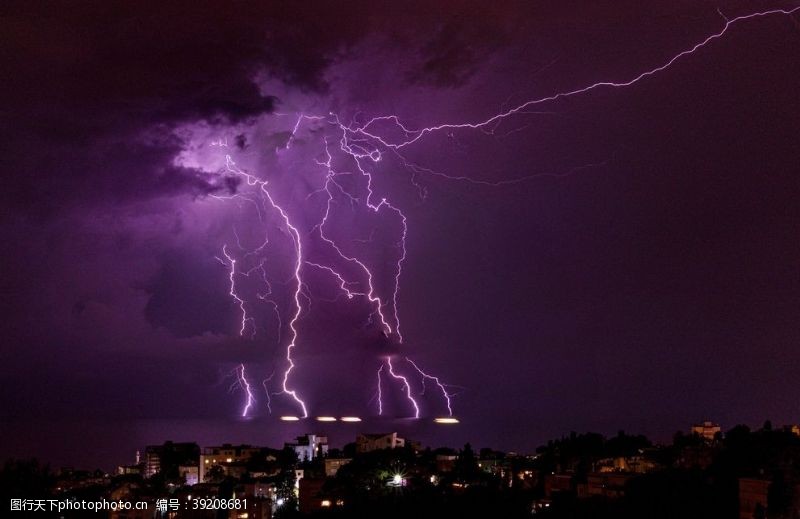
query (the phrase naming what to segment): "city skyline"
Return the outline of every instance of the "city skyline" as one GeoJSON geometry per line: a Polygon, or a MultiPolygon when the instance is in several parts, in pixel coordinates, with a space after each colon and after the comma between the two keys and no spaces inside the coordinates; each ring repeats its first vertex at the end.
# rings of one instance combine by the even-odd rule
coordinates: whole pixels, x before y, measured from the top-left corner
{"type": "Polygon", "coordinates": [[[737,517],[741,519],[792,518],[800,511],[800,490],[796,464],[800,442],[800,425],[775,426],[767,419],[759,429],[739,424],[727,430],[708,420],[677,432],[669,443],[655,443],[643,435],[619,431],[614,435],[572,432],[550,440],[531,453],[505,452],[488,447],[426,447],[395,432],[358,434],[342,447],[332,446],[327,436],[307,433],[279,446],[223,443],[204,447],[195,442],[165,442],[136,451],[135,462],[119,466],[113,471],[89,470],[73,467],[53,469],[34,460],[7,460],[0,471],[0,494],[10,499],[11,511],[63,510],[101,510],[109,518],[191,517],[196,518],[224,516],[237,519],[339,514],[349,517],[374,516],[404,517],[409,513],[426,513],[446,517],[462,517],[466,510],[493,511],[504,517],[664,517],[737,517]]]}

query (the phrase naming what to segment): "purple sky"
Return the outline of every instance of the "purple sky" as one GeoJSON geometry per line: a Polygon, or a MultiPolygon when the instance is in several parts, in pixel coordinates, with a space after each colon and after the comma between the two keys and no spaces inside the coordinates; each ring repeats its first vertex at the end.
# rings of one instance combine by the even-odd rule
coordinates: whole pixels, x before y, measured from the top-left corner
{"type": "MultiPolygon", "coordinates": [[[[294,290],[292,237],[275,210],[260,216],[248,198],[256,190],[226,168],[226,153],[243,170],[263,181],[299,231],[306,259],[340,269],[357,291],[365,288],[363,272],[334,256],[315,230],[325,211],[326,140],[341,184],[326,232],[346,251],[368,264],[388,319],[394,327],[392,298],[402,224],[396,213],[365,209],[366,179],[340,147],[338,121],[356,128],[375,116],[396,115],[408,129],[483,120],[525,102],[604,81],[624,82],[662,64],[726,26],[723,19],[776,8],[793,9],[793,3],[687,2],[643,4],[511,3],[489,10],[480,2],[385,8],[353,3],[283,7],[222,3],[200,7],[93,4],[6,7],[0,21],[0,64],[9,72],[0,87],[3,158],[2,346],[0,353],[0,457],[32,454],[61,463],[111,465],[145,443],[167,440],[240,441],[278,445],[298,433],[321,428],[313,423],[288,427],[275,416],[299,411],[287,395],[273,395],[270,416],[260,381],[275,371],[270,390],[280,391],[294,290]],[[229,294],[229,269],[218,261],[226,244],[247,269],[264,263],[275,306],[258,301],[262,281],[239,277],[236,286],[258,328],[239,337],[241,310],[229,294]],[[241,363],[257,390],[250,420],[240,419],[245,392],[228,390],[241,363]],[[303,123],[291,137],[299,113],[325,117],[303,123]],[[249,256],[268,236],[269,246],[249,256]]],[[[800,422],[800,204],[800,16],[796,13],[738,21],[720,38],[631,87],[605,88],[535,106],[483,128],[434,131],[396,153],[367,139],[355,144],[384,153],[381,162],[362,161],[372,176],[373,203],[385,197],[405,214],[408,231],[397,299],[403,338],[385,336],[368,300],[342,298],[330,273],[305,265],[292,382],[313,414],[361,415],[371,430],[396,428],[426,443],[487,445],[522,451],[570,430],[636,431],[662,439],[704,417],[728,427],[740,422],[800,422]],[[429,421],[447,411],[430,382],[419,400],[424,420],[395,422],[411,412],[398,382],[384,381],[384,419],[376,419],[376,371],[390,352],[418,395],[422,383],[402,360],[406,355],[451,386],[458,428],[434,428],[429,421]]],[[[388,121],[370,128],[392,143],[403,137],[388,121]]],[[[356,428],[329,427],[337,443],[351,440],[356,428]]]]}

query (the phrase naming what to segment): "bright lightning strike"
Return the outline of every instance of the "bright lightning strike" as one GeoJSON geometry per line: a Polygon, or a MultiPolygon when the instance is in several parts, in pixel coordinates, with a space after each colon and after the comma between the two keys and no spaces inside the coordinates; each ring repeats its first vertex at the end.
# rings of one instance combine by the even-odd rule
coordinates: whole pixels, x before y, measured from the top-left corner
{"type": "Polygon", "coordinates": [[[722,28],[691,47],[675,55],[664,63],[641,73],[626,81],[600,81],[581,88],[560,92],[545,97],[529,100],[515,107],[494,115],[482,121],[475,123],[445,123],[412,130],[403,125],[397,115],[382,116],[373,118],[360,127],[346,127],[348,131],[373,139],[386,148],[399,149],[415,143],[427,134],[447,129],[481,129],[496,123],[512,115],[523,113],[530,107],[586,93],[604,87],[617,88],[628,87],[669,68],[680,59],[696,52],[715,40],[721,38],[733,25],[751,19],[773,15],[789,15],[800,11],[800,6],[789,9],[775,9],[748,14],[729,19],[723,15],[725,22],[722,28]],[[379,135],[371,133],[366,129],[380,121],[390,121],[405,134],[406,140],[394,143],[387,141],[379,135]]]}
{"type": "Polygon", "coordinates": [[[262,380],[262,386],[264,390],[266,397],[266,406],[268,410],[269,414],[272,414],[271,399],[271,392],[268,386],[268,384],[272,379],[274,375],[274,370],[270,375],[270,376],[262,380]]]}
{"type": "MultiPolygon", "coordinates": [[[[335,262],[311,262],[305,256],[300,230],[292,221],[287,211],[274,199],[267,182],[238,168],[230,156],[226,156],[227,171],[243,179],[246,185],[256,189],[259,199],[239,194],[227,197],[211,195],[221,200],[234,200],[254,205],[262,224],[266,212],[271,210],[278,215],[293,244],[293,303],[288,327],[290,332],[285,355],[286,367],[282,377],[282,394],[288,395],[301,409],[303,418],[308,417],[308,408],[291,382],[291,376],[296,367],[293,353],[299,342],[298,321],[303,311],[301,296],[311,301],[304,289],[304,267],[308,266],[329,273],[347,299],[362,297],[368,301],[385,335],[397,337],[398,343],[403,343],[398,308],[401,275],[408,252],[406,246],[408,228],[406,215],[384,195],[375,201],[371,168],[383,160],[385,152],[395,156],[415,175],[419,173],[437,175],[449,179],[494,186],[515,183],[532,177],[495,182],[442,174],[407,161],[400,153],[402,149],[413,145],[428,135],[445,130],[478,130],[492,135],[502,122],[512,117],[533,113],[534,107],[587,93],[602,88],[627,88],[666,70],[685,57],[691,55],[724,36],[732,27],[745,21],[775,15],[791,15],[800,11],[800,6],[789,9],[773,9],[730,18],[723,15],[724,23],[722,28],[655,67],[639,73],[624,81],[600,81],[581,87],[529,100],[477,122],[441,123],[415,129],[407,127],[396,114],[371,118],[362,124],[343,124],[337,114],[319,115],[298,114],[284,149],[288,151],[297,141],[297,135],[304,121],[327,124],[336,132],[338,144],[336,153],[348,161],[347,172],[335,166],[327,136],[324,137],[325,161],[315,160],[315,164],[325,169],[325,175],[322,187],[306,196],[306,201],[320,193],[325,197],[324,213],[310,232],[302,236],[312,239],[317,236],[335,255],[335,262]],[[401,231],[395,244],[396,254],[391,267],[393,285],[387,294],[379,293],[374,274],[367,261],[334,239],[329,232],[334,208],[341,200],[353,207],[360,205],[376,214],[386,213],[397,222],[401,231]],[[355,174],[363,180],[362,192],[350,192],[341,178],[355,174]],[[395,141],[380,133],[380,123],[387,123],[404,136],[395,141]],[[351,264],[359,271],[358,279],[349,279],[338,269],[337,264],[351,264]]],[[[256,333],[255,317],[248,313],[248,303],[237,292],[236,280],[258,271],[269,289],[257,297],[264,301],[271,292],[263,262],[249,271],[243,271],[225,244],[222,250],[224,258],[217,258],[228,270],[230,288],[228,293],[241,310],[240,337],[252,328],[251,339],[256,333]]],[[[381,376],[385,365],[390,376],[400,382],[417,418],[421,414],[407,378],[395,372],[391,357],[387,355],[377,371],[378,415],[384,412],[381,376]]],[[[422,381],[431,380],[437,384],[448,409],[449,418],[441,418],[441,423],[456,423],[447,386],[437,377],[425,372],[409,358],[404,359],[421,375],[422,381]]],[[[254,400],[242,364],[237,372],[238,384],[249,396],[242,415],[247,415],[254,400]]],[[[267,383],[269,378],[261,382],[268,396],[267,405],[271,412],[267,383]]],[[[281,313],[276,302],[270,301],[280,322],[281,313]]],[[[227,147],[227,141],[217,140],[211,146],[227,147]]],[[[255,251],[248,254],[261,252],[269,243],[268,239],[255,251]]],[[[286,415],[282,420],[298,420],[295,415],[286,415]]],[[[425,190],[415,182],[412,175],[412,181],[422,194],[425,190]]],[[[592,165],[578,167],[566,174],[592,165]]]]}
{"type": "MultiPolygon", "coordinates": [[[[230,286],[229,295],[235,300],[239,307],[241,312],[241,325],[239,331],[241,337],[244,333],[248,324],[253,322],[252,318],[248,317],[247,311],[245,307],[245,301],[236,293],[236,284],[235,279],[237,275],[236,265],[237,261],[227,252],[227,244],[222,247],[223,254],[226,259],[225,261],[218,257],[215,258],[224,265],[229,268],[229,276],[230,286]]],[[[255,327],[253,326],[252,336],[255,335],[255,327]]]]}
{"type": "Polygon", "coordinates": [[[247,378],[244,364],[242,363],[231,372],[229,376],[236,377],[229,389],[229,392],[233,392],[238,389],[244,391],[246,398],[244,406],[241,412],[241,417],[247,417],[250,410],[256,401],[252,391],[251,386],[247,378]]]}
{"type": "Polygon", "coordinates": [[[287,212],[276,203],[267,187],[267,182],[259,179],[252,175],[248,174],[237,168],[230,156],[226,156],[226,166],[228,171],[245,179],[249,186],[257,186],[272,208],[278,212],[285,226],[290,233],[295,246],[296,258],[294,264],[294,278],[296,282],[296,286],[293,297],[295,305],[295,310],[289,323],[290,335],[290,340],[286,348],[286,359],[288,366],[284,372],[282,383],[283,392],[291,397],[300,407],[304,418],[309,416],[305,402],[301,399],[296,390],[290,388],[289,382],[290,374],[296,366],[292,357],[292,351],[296,346],[298,338],[297,322],[302,312],[302,306],[300,302],[300,297],[303,285],[301,275],[303,260],[302,244],[300,238],[300,234],[295,226],[291,222],[287,212]]]}
{"type": "Polygon", "coordinates": [[[381,374],[383,370],[383,363],[379,368],[377,372],[377,392],[378,412],[379,416],[383,414],[382,389],[381,374]]]}
{"type": "Polygon", "coordinates": [[[406,357],[406,361],[412,365],[420,374],[424,378],[428,379],[433,380],[440,389],[446,403],[449,415],[451,417],[453,416],[453,412],[451,404],[451,399],[452,395],[448,393],[448,392],[444,383],[440,382],[439,378],[428,374],[421,369],[417,364],[413,362],[410,358],[406,357]]]}
{"type": "Polygon", "coordinates": [[[410,385],[406,377],[395,373],[392,364],[390,356],[386,356],[386,361],[388,368],[389,374],[394,378],[401,381],[405,391],[407,398],[413,407],[414,409],[414,418],[419,418],[420,414],[420,409],[417,402],[413,397],[410,385]]]}

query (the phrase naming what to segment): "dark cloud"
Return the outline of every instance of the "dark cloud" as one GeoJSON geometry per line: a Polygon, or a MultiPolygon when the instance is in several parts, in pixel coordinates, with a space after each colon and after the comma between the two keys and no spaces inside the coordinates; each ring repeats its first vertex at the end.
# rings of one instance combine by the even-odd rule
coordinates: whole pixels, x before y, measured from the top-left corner
{"type": "Polygon", "coordinates": [[[489,18],[477,18],[462,15],[449,18],[434,29],[420,50],[420,61],[406,74],[410,83],[440,87],[457,87],[469,80],[474,73],[487,58],[505,42],[510,28],[506,20],[489,18]]]}
{"type": "MultiPolygon", "coordinates": [[[[197,196],[220,188],[200,172],[171,166],[183,143],[168,138],[143,144],[141,136],[156,129],[165,136],[177,125],[203,120],[216,123],[239,122],[274,110],[279,101],[271,92],[261,92],[255,81],[260,73],[276,78],[301,91],[324,92],[328,89],[324,74],[333,61],[346,54],[367,34],[386,32],[407,38],[410,52],[420,52],[411,60],[407,77],[412,83],[452,88],[468,80],[476,68],[504,39],[510,20],[506,11],[489,9],[476,18],[476,3],[455,3],[378,12],[368,3],[289,5],[260,3],[171,3],[152,5],[121,3],[89,2],[78,5],[55,4],[48,7],[26,3],[7,6],[0,21],[3,44],[0,48],[0,67],[10,72],[0,86],[0,137],[6,147],[4,173],[15,177],[2,194],[4,204],[42,216],[80,205],[186,193],[197,196]]],[[[242,150],[246,143],[243,137],[234,143],[242,150]]]]}
{"type": "Polygon", "coordinates": [[[248,145],[247,139],[245,135],[240,134],[236,136],[235,140],[235,144],[239,150],[244,150],[248,145]]]}
{"type": "Polygon", "coordinates": [[[193,3],[143,4],[91,2],[78,5],[55,4],[47,7],[25,3],[6,7],[0,22],[3,43],[0,47],[0,68],[10,72],[0,86],[0,136],[5,144],[4,173],[15,178],[2,193],[5,204],[43,214],[70,206],[114,199],[138,198],[161,194],[201,194],[219,189],[199,172],[170,166],[182,143],[171,141],[142,144],[141,134],[159,126],[167,131],[175,124],[200,120],[236,122],[274,110],[276,99],[262,94],[253,79],[262,70],[307,90],[324,88],[321,75],[335,51],[362,32],[358,19],[346,16],[331,31],[331,7],[294,13],[266,4],[193,3]]]}
{"type": "Polygon", "coordinates": [[[190,250],[171,250],[160,260],[160,269],[145,288],[150,296],[144,311],[147,321],[155,328],[163,327],[177,337],[190,337],[207,333],[222,334],[228,332],[237,325],[232,320],[231,301],[226,292],[226,273],[222,266],[209,255],[190,250]],[[205,256],[205,260],[197,260],[205,256]]]}
{"type": "Polygon", "coordinates": [[[39,134],[24,142],[16,140],[17,147],[11,151],[8,159],[16,180],[4,194],[11,197],[9,205],[40,216],[51,214],[74,206],[79,203],[105,206],[134,200],[185,194],[192,196],[201,196],[217,192],[234,192],[239,180],[228,176],[214,175],[191,168],[176,165],[172,162],[181,149],[181,143],[175,138],[151,139],[148,143],[137,136],[111,135],[103,134],[95,136],[66,136],[54,139],[39,134]]]}

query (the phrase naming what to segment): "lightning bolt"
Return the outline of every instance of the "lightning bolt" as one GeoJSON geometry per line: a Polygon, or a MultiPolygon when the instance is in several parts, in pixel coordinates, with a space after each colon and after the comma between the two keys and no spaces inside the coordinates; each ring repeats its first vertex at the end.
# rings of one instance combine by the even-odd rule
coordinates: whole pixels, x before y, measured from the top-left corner
{"type": "Polygon", "coordinates": [[[304,262],[302,244],[299,231],[291,222],[287,212],[276,203],[267,187],[268,183],[239,169],[230,156],[226,156],[226,167],[229,172],[244,178],[247,184],[258,188],[272,208],[277,211],[292,238],[296,255],[293,273],[296,284],[293,297],[295,309],[289,323],[290,339],[286,347],[286,359],[288,366],[284,372],[282,383],[283,393],[288,395],[300,406],[304,419],[308,416],[306,404],[300,397],[297,390],[290,388],[289,377],[296,366],[291,353],[297,344],[298,337],[297,322],[302,312],[302,306],[300,300],[303,284],[301,274],[301,270],[304,262]]]}
{"type": "Polygon", "coordinates": [[[414,418],[419,418],[420,414],[420,409],[418,404],[413,397],[410,385],[406,377],[395,373],[393,367],[390,356],[386,356],[386,362],[390,376],[398,380],[400,380],[404,388],[407,398],[413,407],[414,409],[414,418]]]}
{"type": "MultiPolygon", "coordinates": [[[[331,274],[341,292],[349,299],[364,296],[373,309],[371,316],[377,316],[383,333],[396,336],[399,344],[403,343],[398,307],[398,302],[403,265],[408,255],[406,244],[408,229],[406,214],[384,196],[378,197],[373,188],[373,177],[370,169],[382,161],[385,154],[395,157],[412,173],[412,182],[424,198],[426,190],[415,181],[417,174],[436,175],[447,179],[489,186],[509,185],[543,175],[562,176],[605,163],[587,164],[563,173],[549,173],[493,182],[469,177],[443,174],[409,161],[400,153],[429,135],[442,131],[475,130],[494,135],[501,124],[512,117],[545,112],[533,111],[543,105],[602,89],[623,89],[634,85],[666,70],[682,59],[695,53],[722,37],[733,27],[746,21],[774,15],[791,15],[800,11],[800,6],[789,9],[772,9],[730,18],[720,13],[725,22],[720,29],[656,66],[621,81],[602,80],[580,87],[530,99],[510,108],[504,103],[499,112],[482,120],[470,122],[441,123],[419,128],[410,128],[395,114],[377,116],[360,123],[354,119],[348,124],[342,123],[337,114],[315,115],[298,114],[285,146],[287,150],[292,147],[304,122],[322,123],[331,127],[336,135],[336,147],[354,171],[345,171],[335,166],[327,135],[324,139],[325,160],[314,160],[326,172],[321,187],[306,196],[307,201],[321,194],[325,197],[323,214],[307,236],[317,236],[334,253],[335,261],[311,261],[305,257],[300,230],[293,224],[286,210],[274,200],[267,182],[239,169],[230,157],[226,156],[227,171],[242,178],[246,184],[259,192],[266,212],[269,208],[278,214],[294,245],[293,282],[294,286],[293,307],[288,327],[290,331],[285,358],[287,366],[282,377],[282,394],[290,396],[301,409],[304,417],[308,416],[306,404],[289,382],[295,367],[293,352],[299,341],[298,322],[303,311],[301,294],[309,300],[302,277],[305,265],[331,274]],[[364,258],[348,251],[346,245],[338,242],[327,232],[332,220],[332,212],[342,199],[353,207],[362,206],[376,214],[390,213],[402,229],[395,244],[397,256],[392,268],[393,285],[387,294],[379,293],[375,281],[376,277],[364,258]],[[359,176],[363,182],[361,194],[350,192],[339,180],[346,175],[359,176]],[[338,264],[355,266],[359,279],[351,279],[338,269],[338,264]],[[401,138],[389,138],[379,129],[388,126],[401,134],[401,138]]],[[[243,335],[250,324],[256,331],[254,317],[248,315],[246,301],[239,296],[236,287],[236,279],[258,271],[269,287],[263,263],[243,273],[225,245],[223,249],[224,260],[217,258],[228,270],[230,285],[229,294],[239,307],[242,317],[239,335],[243,335]]],[[[385,357],[377,371],[378,414],[383,415],[382,374],[385,366],[390,376],[400,382],[417,419],[420,415],[420,407],[413,397],[408,378],[395,372],[390,355],[385,357]]],[[[438,386],[451,417],[453,413],[448,385],[441,382],[439,378],[424,371],[409,358],[404,359],[418,372],[424,382],[431,379],[438,386]]],[[[211,196],[226,200],[232,199],[253,204],[263,222],[262,206],[249,196],[236,194],[229,197],[211,196]]],[[[246,415],[252,403],[252,395],[242,364],[239,374],[240,384],[248,392],[248,402],[242,415],[246,415]]],[[[508,131],[506,135],[523,130],[526,125],[508,131]]],[[[280,319],[277,303],[272,302],[276,313],[280,319]]],[[[222,146],[221,139],[211,145],[222,146]]],[[[269,396],[265,379],[262,383],[269,396]]],[[[267,246],[268,240],[257,251],[267,246]]]]}
{"type": "Polygon", "coordinates": [[[244,364],[240,364],[239,379],[240,383],[244,389],[247,396],[246,404],[242,411],[242,417],[246,417],[251,407],[255,401],[250,385],[246,377],[244,364]]]}
{"type": "Polygon", "coordinates": [[[382,389],[381,374],[383,370],[383,363],[377,371],[377,392],[378,412],[379,416],[383,414],[382,389]]]}
{"type": "Polygon", "coordinates": [[[230,285],[229,294],[239,306],[241,313],[241,324],[238,335],[243,336],[248,323],[252,323],[253,329],[251,337],[256,333],[252,318],[248,316],[244,300],[237,294],[235,278],[237,274],[236,265],[237,261],[227,252],[227,244],[224,244],[222,250],[225,260],[218,257],[215,257],[220,263],[229,268],[229,279],[230,285]]]}
{"type": "Polygon", "coordinates": [[[328,272],[332,274],[339,282],[339,288],[344,292],[348,299],[352,299],[356,296],[366,296],[367,294],[360,292],[353,292],[346,286],[352,283],[345,280],[340,273],[339,273],[332,268],[331,267],[307,261],[306,260],[306,264],[320,269],[328,272]]]}
{"type": "Polygon", "coordinates": [[[628,87],[667,69],[684,57],[693,54],[726,34],[731,27],[741,22],[757,18],[780,14],[785,15],[790,15],[800,11],[800,6],[789,9],[774,9],[742,15],[734,18],[728,18],[722,15],[725,22],[721,29],[717,32],[713,33],[689,48],[678,53],[662,64],[642,72],[627,81],[599,81],[580,88],[556,93],[548,96],[529,100],[517,106],[494,115],[482,121],[471,123],[449,123],[439,124],[414,130],[408,128],[402,123],[397,115],[388,115],[376,117],[371,119],[361,126],[347,127],[347,131],[373,139],[384,147],[397,150],[413,144],[427,134],[448,129],[481,129],[497,123],[513,115],[521,113],[534,106],[582,94],[605,87],[612,88],[619,88],[628,87]],[[370,126],[381,121],[389,121],[402,131],[407,138],[402,141],[393,143],[386,140],[379,135],[372,133],[367,130],[370,126]]]}
{"type": "Polygon", "coordinates": [[[413,362],[410,358],[406,357],[406,361],[412,365],[420,374],[424,379],[429,379],[434,381],[441,391],[446,404],[448,410],[449,416],[453,416],[453,412],[451,404],[451,399],[452,395],[446,390],[446,385],[440,382],[439,378],[428,374],[421,369],[417,364],[413,362]]]}
{"type": "Polygon", "coordinates": [[[270,414],[272,414],[271,401],[271,396],[272,394],[268,388],[268,384],[272,379],[274,375],[274,370],[270,375],[270,376],[262,380],[262,386],[266,395],[267,400],[266,402],[266,406],[270,414]]]}
{"type": "Polygon", "coordinates": [[[232,378],[233,376],[234,380],[230,386],[228,392],[232,393],[237,390],[241,390],[245,392],[246,398],[245,404],[240,415],[243,417],[247,417],[251,408],[256,401],[252,392],[251,387],[246,375],[244,363],[242,363],[227,375],[232,378]]]}
{"type": "MultiPolygon", "coordinates": [[[[375,305],[375,310],[386,333],[391,334],[392,329],[383,312],[384,302],[375,294],[375,290],[372,272],[366,264],[354,256],[347,255],[335,241],[325,235],[325,227],[328,222],[335,197],[331,189],[335,186],[343,194],[350,196],[335,180],[337,174],[332,168],[332,157],[328,149],[327,139],[325,145],[327,161],[319,164],[323,165],[327,170],[323,189],[327,196],[325,211],[321,221],[316,227],[322,240],[331,246],[340,259],[358,266],[366,276],[367,287],[366,296],[369,301],[375,305]]],[[[371,176],[363,171],[357,157],[351,153],[344,143],[346,138],[343,132],[341,148],[345,153],[353,158],[358,169],[371,180],[371,176]]],[[[339,280],[344,281],[342,275],[328,266],[327,270],[334,274],[339,280]]],[[[380,206],[370,205],[368,194],[367,207],[376,212],[380,211],[380,206]]]]}

